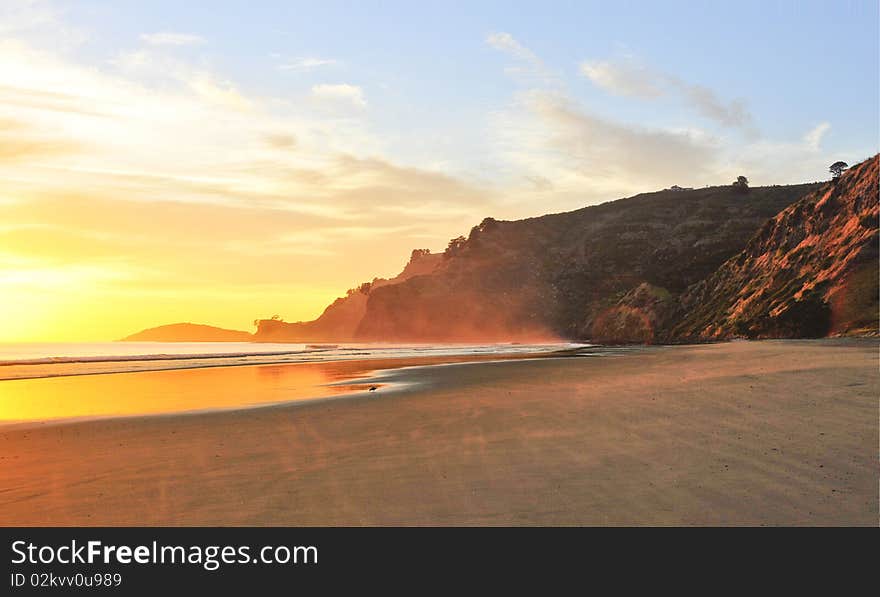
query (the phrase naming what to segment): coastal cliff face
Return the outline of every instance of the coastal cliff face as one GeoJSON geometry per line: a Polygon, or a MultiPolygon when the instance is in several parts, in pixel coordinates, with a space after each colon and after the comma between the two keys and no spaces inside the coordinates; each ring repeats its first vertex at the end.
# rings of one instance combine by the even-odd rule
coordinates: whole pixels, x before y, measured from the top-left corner
{"type": "Polygon", "coordinates": [[[260,321],[256,341],[531,341],[563,338],[608,343],[692,342],[734,338],[802,337],[878,333],[878,160],[876,156],[850,169],[839,180],[826,183],[751,188],[717,187],[649,193],[569,212],[516,221],[486,219],[465,237],[454,239],[442,256],[416,250],[402,274],[390,280],[375,279],[334,302],[313,322],[260,321]]]}
{"type": "Polygon", "coordinates": [[[660,340],[669,313],[675,312],[675,298],[744,248],[750,237],[770,218],[818,185],[759,187],[746,194],[729,187],[666,191],[644,194],[570,212],[511,222],[488,219],[472,230],[468,238],[453,241],[434,273],[372,290],[355,337],[364,340],[414,340],[433,341],[514,340],[524,341],[552,338],[592,339],[597,341],[652,342],[660,340]]]}
{"type": "Polygon", "coordinates": [[[878,334],[878,160],[876,156],[850,169],[837,180],[824,185],[781,212],[763,226],[740,253],[726,262],[710,276],[687,290],[680,298],[681,319],[670,329],[669,338],[682,341],[721,339],[736,337],[761,338],[816,337],[853,334],[878,334]]]}
{"type": "Polygon", "coordinates": [[[326,308],[320,317],[315,320],[306,322],[286,322],[279,320],[258,320],[254,340],[262,342],[304,342],[347,341],[355,339],[355,332],[364,316],[371,292],[378,288],[396,285],[413,277],[429,274],[435,270],[441,259],[441,255],[431,253],[426,250],[413,250],[409,261],[402,272],[394,278],[388,279],[377,278],[350,290],[345,297],[338,298],[326,308]]]}

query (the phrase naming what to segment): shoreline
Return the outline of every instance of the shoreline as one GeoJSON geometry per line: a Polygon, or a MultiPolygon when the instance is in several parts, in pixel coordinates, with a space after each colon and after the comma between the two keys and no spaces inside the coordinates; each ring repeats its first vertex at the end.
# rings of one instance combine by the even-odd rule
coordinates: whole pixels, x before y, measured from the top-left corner
{"type": "MultiPolygon", "coordinates": [[[[173,405],[167,410],[138,410],[140,404],[146,404],[151,397],[148,393],[139,400],[130,400],[128,412],[105,412],[90,414],[74,414],[18,419],[0,419],[0,430],[8,428],[36,428],[49,425],[78,424],[93,421],[150,417],[192,416],[217,412],[244,412],[254,409],[290,406],[330,400],[345,400],[375,397],[367,392],[369,386],[378,385],[384,394],[402,390],[406,385],[418,386],[419,380],[393,381],[395,371],[448,365],[512,361],[525,359],[568,358],[577,356],[575,348],[549,352],[480,354],[337,359],[317,362],[268,362],[200,365],[163,369],[112,371],[0,380],[0,398],[6,411],[15,411],[15,404],[9,403],[17,393],[19,405],[32,400],[36,393],[53,396],[72,392],[79,386],[87,383],[94,386],[88,393],[94,394],[116,391],[122,378],[136,387],[139,381],[145,382],[161,377],[167,378],[166,385],[177,389],[195,376],[213,371],[223,375],[269,371],[282,372],[305,386],[298,388],[286,388],[271,399],[212,404],[209,397],[204,405],[195,400],[190,408],[180,408],[173,405]],[[299,377],[307,377],[307,381],[299,382],[299,377]]],[[[230,381],[242,393],[266,393],[267,389],[256,384],[246,376],[235,376],[230,381]]],[[[199,392],[205,389],[188,387],[187,391],[199,392]]],[[[89,400],[80,395],[78,401],[89,400]]]]}
{"type": "Polygon", "coordinates": [[[877,341],[798,340],[671,346],[638,352],[619,359],[542,358],[388,369],[382,377],[421,384],[365,398],[324,400],[209,413],[105,419],[24,429],[0,428],[0,473],[7,483],[0,495],[0,525],[210,525],[675,525],[877,525],[877,450],[877,341]]]}
{"type": "Polygon", "coordinates": [[[0,382],[9,381],[123,373],[140,373],[158,371],[171,371],[223,367],[298,364],[321,364],[325,363],[398,359],[419,359],[472,357],[476,360],[489,357],[501,358],[562,353],[587,349],[604,350],[604,346],[585,344],[572,347],[572,343],[542,345],[424,345],[427,347],[374,344],[367,346],[294,351],[231,353],[197,353],[53,357],[7,361],[0,362],[0,382]],[[330,352],[340,352],[323,359],[318,356],[330,352]],[[406,351],[399,354],[388,353],[384,351],[406,351]],[[494,347],[496,351],[486,351],[487,347],[494,347]],[[505,346],[508,350],[496,350],[505,346]],[[282,357],[296,357],[288,360],[282,357]]]}

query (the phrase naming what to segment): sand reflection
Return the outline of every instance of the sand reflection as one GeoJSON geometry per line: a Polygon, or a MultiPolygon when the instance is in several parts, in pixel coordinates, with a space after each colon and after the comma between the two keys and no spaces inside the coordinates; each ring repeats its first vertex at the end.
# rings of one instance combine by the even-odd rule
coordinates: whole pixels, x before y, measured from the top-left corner
{"type": "Polygon", "coordinates": [[[208,409],[219,409],[332,396],[363,389],[356,385],[326,385],[367,374],[366,365],[357,363],[303,363],[295,364],[247,366],[157,371],[0,381],[0,422],[25,421],[78,417],[115,416],[180,412],[208,409]]]}
{"type": "MultiPolygon", "coordinates": [[[[498,355],[450,355],[446,356],[254,365],[83,375],[47,378],[0,380],[0,423],[68,418],[139,415],[233,408],[330,397],[356,392],[366,392],[370,384],[366,379],[376,371],[396,368],[447,363],[527,359],[551,355],[541,353],[498,355]]],[[[390,388],[380,384],[379,396],[390,388]]]]}

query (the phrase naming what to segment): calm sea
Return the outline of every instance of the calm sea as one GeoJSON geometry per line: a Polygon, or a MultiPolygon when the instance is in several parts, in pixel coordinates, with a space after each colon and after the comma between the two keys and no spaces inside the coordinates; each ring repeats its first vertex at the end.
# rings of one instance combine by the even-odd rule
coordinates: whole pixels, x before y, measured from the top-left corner
{"type": "Polygon", "coordinates": [[[370,387],[376,386],[376,396],[392,389],[375,371],[398,367],[515,357],[519,354],[537,354],[578,348],[601,355],[603,348],[574,344],[487,344],[481,345],[363,344],[145,343],[37,343],[29,344],[0,344],[0,424],[40,422],[53,420],[147,415],[245,408],[360,393],[371,396],[370,387]]]}
{"type": "Polygon", "coordinates": [[[150,342],[98,342],[94,343],[0,343],[0,380],[62,376],[83,374],[143,371],[255,364],[274,364],[376,359],[480,355],[478,356],[550,352],[589,346],[584,344],[364,344],[351,343],[337,344],[247,343],[213,342],[178,343],[150,342]]]}

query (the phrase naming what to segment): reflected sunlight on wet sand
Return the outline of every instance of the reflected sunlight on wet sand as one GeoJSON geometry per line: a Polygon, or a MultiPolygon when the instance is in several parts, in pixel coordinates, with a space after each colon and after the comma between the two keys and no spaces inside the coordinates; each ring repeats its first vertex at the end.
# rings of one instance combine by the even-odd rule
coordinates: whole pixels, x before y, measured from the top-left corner
{"type": "Polygon", "coordinates": [[[294,401],[324,398],[365,391],[368,387],[359,382],[377,370],[455,362],[495,360],[502,358],[526,358],[530,355],[482,356],[467,355],[422,358],[361,360],[330,362],[218,367],[105,374],[0,381],[0,424],[59,419],[165,414],[193,411],[232,409],[294,401]]]}

